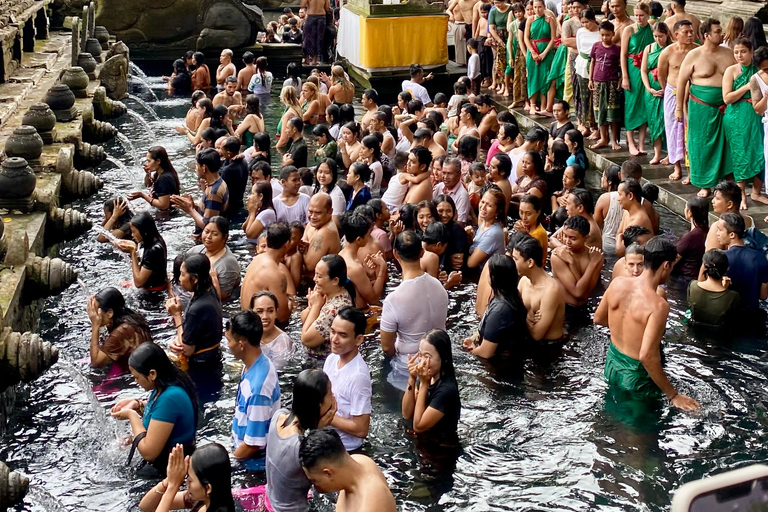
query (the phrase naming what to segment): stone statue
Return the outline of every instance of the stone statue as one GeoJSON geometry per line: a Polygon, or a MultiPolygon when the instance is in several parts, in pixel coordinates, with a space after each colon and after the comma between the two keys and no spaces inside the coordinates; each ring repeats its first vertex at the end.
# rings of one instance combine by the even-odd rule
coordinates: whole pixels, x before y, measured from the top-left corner
{"type": "Polygon", "coordinates": [[[97,23],[105,27],[120,40],[124,42],[131,48],[145,50],[160,48],[167,50],[178,48],[179,54],[192,48],[202,49],[213,48],[236,48],[245,46],[254,42],[257,32],[265,30],[261,8],[253,3],[261,0],[209,0],[136,0],[130,3],[119,0],[103,0],[97,4],[97,23]]]}
{"type": "Polygon", "coordinates": [[[103,87],[105,88],[107,96],[113,100],[122,100],[128,96],[127,89],[127,83],[129,72],[129,50],[125,43],[119,41],[113,45],[105,56],[105,61],[100,71],[99,78],[103,87]]]}

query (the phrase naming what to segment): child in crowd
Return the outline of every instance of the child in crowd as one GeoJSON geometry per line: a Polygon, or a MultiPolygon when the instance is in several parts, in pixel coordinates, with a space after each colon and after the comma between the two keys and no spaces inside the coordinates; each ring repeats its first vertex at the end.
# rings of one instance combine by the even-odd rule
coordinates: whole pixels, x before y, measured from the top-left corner
{"type": "Polygon", "coordinates": [[[467,89],[462,81],[458,81],[454,84],[453,89],[454,93],[451,97],[448,103],[448,117],[450,118],[457,117],[459,113],[459,105],[463,102],[468,100],[467,93],[467,89]]]}
{"type": "Polygon", "coordinates": [[[298,191],[311,197],[314,192],[314,174],[310,168],[306,167],[302,167],[298,169],[302,183],[302,185],[298,191]]]}
{"type": "Polygon", "coordinates": [[[470,55],[467,66],[467,77],[472,81],[472,85],[471,89],[472,93],[476,95],[480,94],[480,85],[482,81],[482,76],[480,68],[480,57],[478,53],[478,40],[472,37],[467,43],[467,47],[470,55]]]}
{"type": "Polygon", "coordinates": [[[593,107],[596,121],[600,131],[600,138],[590,149],[596,149],[610,145],[612,150],[619,150],[619,124],[623,118],[622,112],[623,96],[620,80],[621,68],[620,64],[621,54],[621,48],[614,43],[614,25],[609,21],[602,21],[599,26],[600,37],[601,41],[593,46],[590,56],[590,76],[589,89],[593,91],[593,107]]]}
{"type": "Polygon", "coordinates": [[[469,174],[470,178],[467,188],[473,210],[477,210],[482,193],[483,188],[487,185],[487,171],[485,166],[482,163],[478,162],[471,165],[469,174]]]}

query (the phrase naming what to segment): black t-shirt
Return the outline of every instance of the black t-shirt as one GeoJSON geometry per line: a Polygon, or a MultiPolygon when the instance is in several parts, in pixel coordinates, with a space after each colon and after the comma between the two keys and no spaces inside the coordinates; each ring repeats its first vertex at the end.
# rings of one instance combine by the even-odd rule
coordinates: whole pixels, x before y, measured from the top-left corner
{"type": "Polygon", "coordinates": [[[489,304],[480,325],[479,332],[482,339],[497,344],[497,353],[503,347],[507,350],[513,346],[522,344],[527,338],[527,326],[525,322],[525,313],[522,311],[516,311],[508,301],[499,297],[494,297],[489,304]]]}
{"type": "Polygon", "coordinates": [[[287,151],[293,158],[293,165],[298,168],[305,167],[307,166],[308,151],[306,143],[302,137],[294,141],[292,141],[287,151]]]}
{"type": "Polygon", "coordinates": [[[449,272],[455,270],[451,268],[451,256],[455,254],[462,254],[466,255],[469,247],[466,232],[457,222],[451,220],[446,226],[449,230],[450,235],[443,258],[444,271],[449,272]]]}
{"type": "Polygon", "coordinates": [[[560,139],[564,140],[565,134],[568,131],[574,128],[573,124],[569,121],[559,128],[557,128],[557,121],[553,121],[550,126],[549,133],[552,139],[560,139]]]}
{"type": "Polygon", "coordinates": [[[223,320],[221,304],[214,289],[197,297],[193,297],[186,310],[183,317],[183,329],[182,342],[187,345],[194,345],[196,352],[219,345],[221,341],[223,320]]]}
{"type": "Polygon", "coordinates": [[[191,90],[191,77],[188,73],[185,72],[176,74],[172,79],[170,83],[174,90],[174,94],[179,95],[190,94],[191,90]]]}
{"type": "Polygon", "coordinates": [[[441,412],[445,415],[428,431],[429,437],[438,442],[445,444],[455,444],[458,442],[457,425],[460,418],[461,409],[461,405],[458,387],[454,379],[440,379],[429,386],[426,404],[427,407],[431,407],[441,412]]]}
{"type": "Polygon", "coordinates": [[[156,179],[152,187],[152,198],[157,199],[160,197],[171,195],[178,195],[180,192],[175,179],[173,175],[168,172],[164,172],[156,179]]]}
{"type": "Polygon", "coordinates": [[[299,30],[295,33],[290,30],[285,30],[283,34],[283,43],[287,43],[302,44],[302,32],[303,31],[299,30]]]}
{"type": "Polygon", "coordinates": [[[243,200],[249,176],[248,167],[244,159],[240,158],[228,162],[224,162],[220,170],[220,174],[227,186],[229,193],[229,204],[225,215],[232,216],[237,215],[243,206],[243,200]]]}
{"type": "Polygon", "coordinates": [[[167,273],[166,269],[167,261],[167,254],[166,247],[159,241],[157,241],[148,247],[145,246],[142,256],[140,266],[149,269],[152,273],[146,282],[143,287],[148,289],[155,288],[165,285],[167,281],[167,273]]]}

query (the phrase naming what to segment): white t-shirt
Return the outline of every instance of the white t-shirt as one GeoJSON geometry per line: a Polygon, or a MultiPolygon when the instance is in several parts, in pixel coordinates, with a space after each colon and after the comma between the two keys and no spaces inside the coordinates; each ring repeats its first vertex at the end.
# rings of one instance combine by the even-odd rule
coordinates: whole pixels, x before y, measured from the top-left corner
{"type": "Polygon", "coordinates": [[[271,72],[265,72],[263,81],[260,72],[256,72],[251,79],[248,86],[248,91],[252,92],[257,95],[262,94],[270,94],[273,81],[273,76],[271,72]]]}
{"type": "MultiPolygon", "coordinates": [[[[371,405],[372,387],[369,369],[359,352],[352,360],[341,368],[338,367],[341,356],[334,354],[330,354],[325,361],[323,370],[330,379],[334,396],[337,402],[337,415],[343,418],[348,419],[366,414],[371,414],[371,405]]],[[[345,448],[349,451],[357,449],[363,444],[364,438],[359,438],[337,429],[345,448]]]]}
{"type": "Polygon", "coordinates": [[[511,173],[508,179],[513,182],[518,178],[517,174],[516,167],[520,159],[525,155],[526,151],[523,151],[519,153],[515,154],[513,150],[508,153],[510,158],[512,165],[511,173]]]}
{"type": "Polygon", "coordinates": [[[416,278],[403,281],[399,286],[384,299],[380,325],[382,331],[396,333],[396,354],[393,364],[397,364],[401,368],[407,368],[408,355],[417,353],[419,344],[422,338],[430,329],[445,329],[449,301],[448,294],[439,280],[426,273],[416,278]]]}
{"type": "Polygon", "coordinates": [[[288,333],[282,332],[270,342],[266,344],[262,342],[260,345],[262,353],[270,359],[277,370],[283,369],[293,349],[293,343],[288,333]]]}
{"type": "Polygon", "coordinates": [[[382,165],[378,160],[369,165],[371,172],[371,179],[365,184],[369,187],[371,194],[375,195],[379,194],[383,177],[383,169],[382,165]]]}
{"type": "Polygon", "coordinates": [[[402,91],[409,91],[414,99],[419,99],[425,106],[431,102],[429,94],[425,87],[417,83],[410,80],[404,80],[402,83],[402,91]]]}
{"type": "Polygon", "coordinates": [[[311,197],[314,193],[314,185],[302,185],[299,190],[300,194],[305,194],[311,197]]]}
{"type": "Polygon", "coordinates": [[[265,231],[272,223],[276,222],[276,214],[274,210],[270,208],[267,208],[259,213],[256,218],[256,220],[261,222],[265,231]]]}
{"type": "Polygon", "coordinates": [[[304,225],[308,223],[307,213],[310,197],[305,194],[299,193],[299,199],[291,206],[286,206],[282,201],[281,196],[274,199],[273,204],[278,222],[284,222],[289,223],[297,221],[304,225]]]}
{"type": "Polygon", "coordinates": [[[480,67],[480,58],[478,53],[473,53],[469,58],[467,68],[467,76],[471,79],[476,79],[481,74],[480,67]]]}
{"type": "Polygon", "coordinates": [[[329,194],[332,200],[333,210],[333,215],[339,215],[343,214],[346,210],[346,200],[343,192],[338,185],[335,185],[330,194],[329,194]]]}
{"type": "Polygon", "coordinates": [[[270,183],[272,188],[273,194],[273,198],[277,198],[278,197],[282,194],[283,190],[283,188],[279,180],[275,179],[271,179],[270,183]]]}
{"type": "Polygon", "coordinates": [[[298,97],[301,91],[301,83],[302,83],[300,78],[287,78],[283,83],[283,88],[290,86],[294,88],[298,97]]]}
{"type": "Polygon", "coordinates": [[[582,78],[589,78],[589,60],[583,58],[580,54],[589,55],[595,43],[600,42],[600,35],[599,31],[591,32],[582,27],[576,33],[576,38],[577,50],[579,54],[576,58],[574,64],[576,73],[582,78]]]}
{"type": "Polygon", "coordinates": [[[390,211],[393,212],[400,208],[404,201],[408,191],[408,182],[402,184],[399,179],[397,174],[390,179],[389,184],[384,194],[381,199],[388,206],[390,211]]]}

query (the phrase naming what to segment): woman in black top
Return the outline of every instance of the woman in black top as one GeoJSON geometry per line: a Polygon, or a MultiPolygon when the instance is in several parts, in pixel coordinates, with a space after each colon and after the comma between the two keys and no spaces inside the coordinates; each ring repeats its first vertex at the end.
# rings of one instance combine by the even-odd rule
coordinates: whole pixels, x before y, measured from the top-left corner
{"type": "Polygon", "coordinates": [[[166,244],[157,229],[154,219],[146,212],[142,212],[133,217],[130,222],[130,230],[134,241],[121,240],[115,243],[118,248],[131,255],[133,280],[135,287],[153,291],[163,291],[167,285],[167,253],[166,244]],[[137,254],[138,243],[142,245],[143,252],[140,261],[137,254]]]}
{"type": "Polygon", "coordinates": [[[402,402],[402,414],[405,419],[413,419],[413,429],[418,434],[429,432],[432,437],[441,444],[458,445],[457,426],[460,417],[461,405],[452,357],[450,336],[443,330],[435,329],[426,333],[419,345],[419,352],[410,356],[408,365],[409,375],[408,383],[402,402]]]}
{"type": "Polygon", "coordinates": [[[494,356],[502,344],[508,348],[522,341],[521,336],[527,337],[526,309],[517,288],[518,274],[516,266],[513,260],[504,254],[495,254],[488,261],[488,267],[492,292],[492,298],[480,323],[478,341],[471,337],[464,340],[464,348],[479,357],[490,358],[494,356]]]}
{"type": "MultiPolygon", "coordinates": [[[[133,214],[129,207],[128,203],[122,198],[117,198],[106,200],[103,206],[104,219],[100,225],[113,236],[119,239],[131,239],[131,233],[129,224],[133,214]]],[[[103,234],[99,234],[97,238],[98,242],[106,243],[111,241],[108,237],[103,234]]]]}
{"type": "Polygon", "coordinates": [[[180,297],[174,297],[166,301],[166,309],[173,319],[177,332],[176,338],[170,343],[170,349],[180,354],[180,359],[188,359],[190,363],[202,363],[220,361],[219,345],[222,337],[222,329],[223,321],[221,304],[217,292],[213,286],[210,274],[210,262],[207,256],[200,254],[187,254],[181,267],[179,282],[185,290],[194,294],[182,316],[182,306],[180,297]]]}
{"type": "Polygon", "coordinates": [[[169,81],[168,89],[168,93],[172,95],[188,95],[192,92],[191,87],[192,83],[190,75],[183,60],[182,59],[178,59],[173,62],[174,72],[169,81]]]}
{"type": "Polygon", "coordinates": [[[455,202],[449,195],[441,194],[434,198],[434,204],[436,205],[439,221],[449,229],[450,237],[445,251],[444,262],[444,268],[447,272],[454,271],[460,271],[464,265],[465,259],[469,246],[466,232],[462,226],[455,220],[457,215],[455,202]]]}
{"type": "Polygon", "coordinates": [[[149,193],[145,192],[133,192],[127,195],[130,200],[141,198],[148,202],[150,205],[162,210],[166,210],[171,207],[170,195],[180,195],[180,184],[177,172],[170,161],[166,149],[160,146],[153,146],[148,151],[146,155],[146,164],[144,165],[145,177],[144,182],[146,186],[151,187],[149,193]]]}

